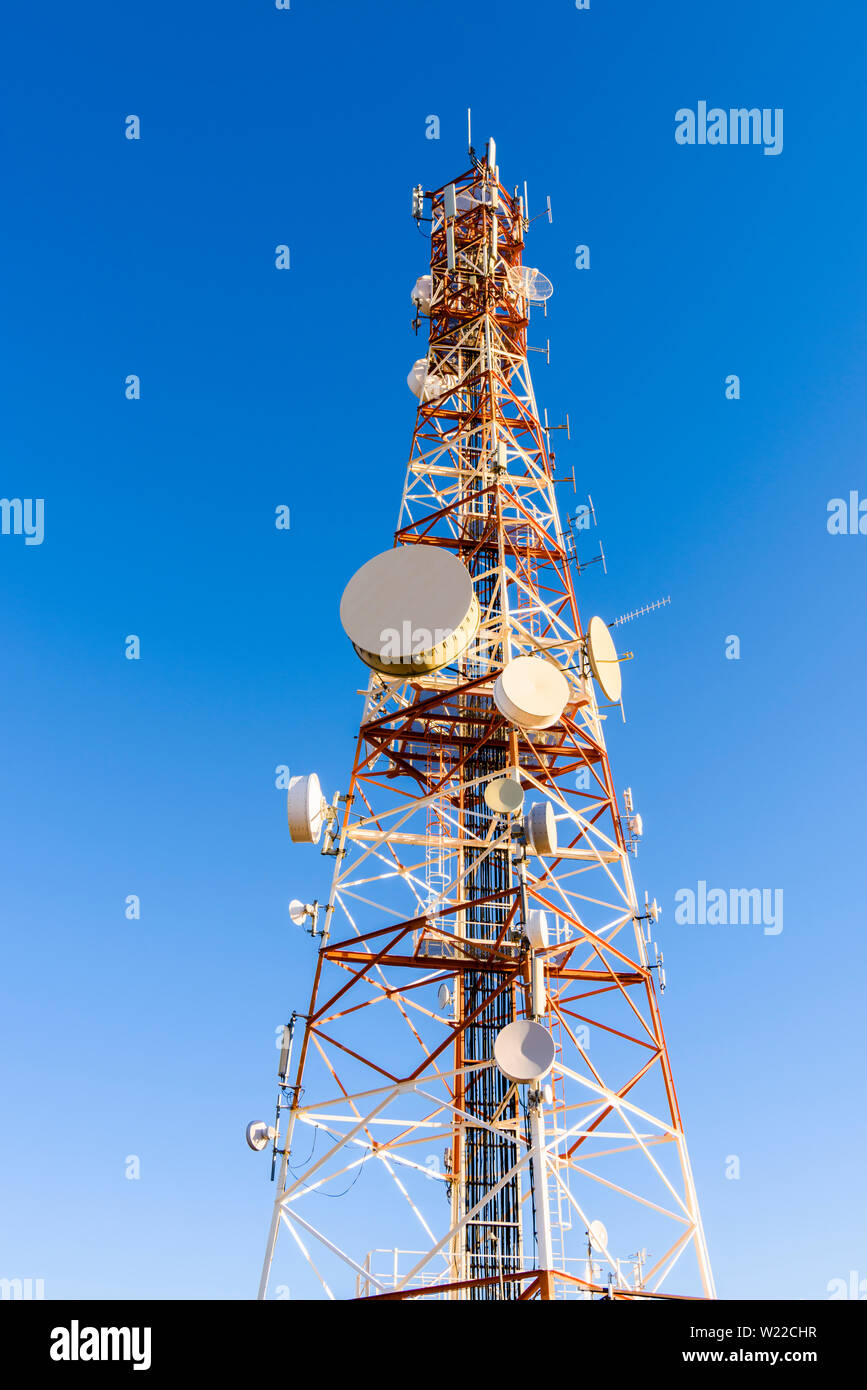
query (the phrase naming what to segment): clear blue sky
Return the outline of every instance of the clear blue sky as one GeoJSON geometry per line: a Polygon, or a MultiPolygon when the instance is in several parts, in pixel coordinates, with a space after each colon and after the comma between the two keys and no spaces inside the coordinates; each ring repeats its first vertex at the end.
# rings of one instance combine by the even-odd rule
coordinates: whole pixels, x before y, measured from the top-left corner
{"type": "Polygon", "coordinates": [[[288,13],[268,2],[72,6],[51,1],[10,14],[4,34],[2,496],[45,499],[45,542],[0,535],[2,598],[3,1231],[0,1276],[45,1278],[47,1296],[252,1297],[273,1189],[242,1139],[245,1121],[272,1114],[275,1026],[307,1001],[313,946],[286,918],[287,897],[325,894],[327,860],[290,846],[274,768],[317,769],[330,793],[348,780],[363,674],[338,625],[338,595],[357,564],[390,544],[415,412],[404,376],[420,350],[410,330],[409,291],[427,251],[409,215],[411,185],[437,186],[465,167],[466,106],[471,105],[477,146],[493,133],[505,182],[528,181],[534,212],[551,193],[555,224],[534,223],[526,256],[555,282],[547,322],[536,316],[531,341],[551,340],[551,367],[533,358],[539,404],[573,423],[557,454],[594,498],[610,574],[593,567],[579,585],[583,613],[607,617],[669,593],[671,606],[627,628],[626,725],[611,731],[616,786],[631,785],[647,829],[635,876],[660,902],[668,981],[663,1010],[720,1294],[823,1298],[829,1279],[867,1276],[864,1201],[864,600],[867,536],[829,536],[827,501],[867,487],[865,460],[865,14],[798,0],[734,0],[725,6],[544,0],[543,5],[294,0],[288,13]],[[674,112],[698,104],[783,108],[784,150],[677,145],[674,112]],[[697,885],[784,889],[784,931],[674,923],[674,894],[697,885]],[[291,271],[274,269],[277,244],[291,246],[291,271]],[[124,659],[126,635],[141,637],[141,661],[124,659]],[[141,401],[123,397],[129,373],[141,376],[141,401]],[[141,117],[141,140],[124,139],[126,115],[141,117]],[[574,268],[575,245],[591,246],[590,270],[574,268]],[[141,896],[141,920],[124,918],[126,895],[141,896]],[[727,374],[741,377],[741,400],[724,399],[727,374]],[[272,524],[279,503],[292,508],[288,533],[272,524]],[[728,635],[741,637],[740,661],[724,658],[728,635]],[[126,1156],[140,1156],[141,1179],[125,1179],[126,1156]],[[740,1156],[741,1179],[725,1179],[727,1156],[740,1156]],[[424,138],[429,114],[440,117],[440,140],[424,138]]]}

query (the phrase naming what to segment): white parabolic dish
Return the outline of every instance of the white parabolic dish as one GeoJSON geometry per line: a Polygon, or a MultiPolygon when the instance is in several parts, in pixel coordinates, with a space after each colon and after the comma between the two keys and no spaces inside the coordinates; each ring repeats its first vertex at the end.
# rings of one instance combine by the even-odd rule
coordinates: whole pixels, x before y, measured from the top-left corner
{"type": "Polygon", "coordinates": [[[264,1122],[252,1122],[246,1126],[246,1141],[250,1148],[255,1151],[262,1151],[267,1145],[269,1137],[268,1132],[268,1125],[264,1122]]]}
{"type": "Polygon", "coordinates": [[[588,1235],[590,1243],[594,1251],[598,1253],[603,1253],[608,1244],[608,1234],[605,1226],[600,1220],[593,1220],[588,1227],[588,1235]]]}
{"type": "Polygon", "coordinates": [[[507,267],[508,275],[514,292],[523,296],[530,301],[538,303],[544,302],[553,294],[553,286],[550,280],[538,269],[527,266],[507,267]]]}
{"type": "MultiPolygon", "coordinates": [[[[424,314],[429,314],[431,306],[432,286],[432,275],[421,275],[416,281],[411,294],[412,303],[424,314]]],[[[422,363],[426,366],[426,359],[421,359],[422,363]]]]}
{"type": "Polygon", "coordinates": [[[555,1056],[555,1046],[552,1034],[542,1025],[530,1020],[520,1020],[505,1026],[498,1034],[494,1044],[494,1060],[499,1069],[506,1077],[515,1082],[525,1084],[542,1078],[550,1072],[555,1056]]]}
{"type": "Polygon", "coordinates": [[[450,663],[469,645],[479,628],[480,612],[471,577],[462,562],[444,548],[426,545],[400,546],[375,556],[357,571],[344,590],[340,606],[340,620],[359,657],[371,668],[389,676],[429,673],[450,663]]]}
{"type": "Polygon", "coordinates": [[[484,799],[489,808],[502,814],[518,812],[523,807],[524,795],[519,783],[511,778],[499,778],[489,782],[484,793],[484,799]]]}
{"type": "Polygon", "coordinates": [[[509,662],[495,682],[493,694],[498,710],[511,722],[523,728],[544,729],[559,721],[568,701],[570,692],[567,679],[556,665],[541,657],[518,657],[509,662]]]}
{"type": "Polygon", "coordinates": [[[613,704],[619,701],[622,688],[622,674],[615,646],[609,628],[601,617],[596,616],[590,619],[587,634],[587,654],[591,670],[603,693],[613,704]]]}
{"type": "Polygon", "coordinates": [[[549,936],[547,920],[547,914],[542,909],[532,909],[527,913],[526,932],[527,937],[534,950],[544,950],[549,945],[549,936]]]}
{"type": "Polygon", "coordinates": [[[448,373],[441,375],[429,371],[428,358],[422,358],[415,362],[407,376],[407,384],[412,392],[418,399],[422,399],[426,402],[445,393],[449,394],[457,387],[458,379],[456,375],[448,373]]]}
{"type": "Polygon", "coordinates": [[[295,776],[290,779],[287,794],[287,810],[290,835],[293,842],[310,843],[318,843],[323,826],[326,807],[318,777],[315,773],[304,776],[295,776]]]}
{"type": "Polygon", "coordinates": [[[556,853],[558,842],[557,824],[552,804],[549,800],[534,803],[530,806],[524,819],[524,828],[528,844],[533,853],[540,857],[550,856],[556,853]]]}

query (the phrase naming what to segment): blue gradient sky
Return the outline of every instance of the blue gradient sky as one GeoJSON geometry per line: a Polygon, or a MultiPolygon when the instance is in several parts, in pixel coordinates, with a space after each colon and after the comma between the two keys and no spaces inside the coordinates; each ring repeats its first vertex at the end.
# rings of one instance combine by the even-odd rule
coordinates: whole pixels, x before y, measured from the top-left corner
{"type": "Polygon", "coordinates": [[[660,902],[669,987],[662,1004],[713,1262],[722,1296],[824,1298],[828,1280],[867,1273],[864,1202],[864,595],[867,537],[827,534],[827,501],[867,487],[865,462],[865,14],[793,0],[575,6],[294,0],[288,13],[260,3],[73,7],[52,0],[9,16],[5,37],[2,496],[45,498],[45,543],[0,535],[2,598],[3,1231],[0,1276],[45,1278],[47,1296],[252,1297],[272,1198],[264,1161],[246,1151],[243,1124],[273,1110],[274,1027],[307,1000],[313,947],[286,919],[287,897],[326,894],[326,860],[290,846],[274,767],[316,768],[330,792],[347,781],[364,676],[337,623],[338,595],[356,565],[390,544],[415,412],[404,376],[418,352],[408,295],[427,253],[408,212],[412,184],[436,187],[465,167],[466,106],[472,105],[477,148],[493,133],[505,182],[528,180],[533,211],[551,194],[555,218],[534,223],[526,256],[555,282],[547,320],[536,317],[531,341],[551,340],[551,367],[534,358],[539,404],[573,424],[557,453],[595,503],[610,574],[591,567],[578,589],[583,611],[607,617],[669,593],[672,606],[627,628],[626,725],[610,732],[616,786],[631,785],[647,829],[635,876],[660,902]],[[784,108],[784,151],[678,146],[675,110],[708,104],[784,108]],[[673,894],[697,884],[784,889],[784,931],[675,924],[673,894]],[[291,245],[292,270],[274,270],[274,246],[291,245]],[[141,375],[141,401],[123,398],[128,373],[141,375]],[[591,245],[591,270],[574,269],[576,244],[591,245]],[[141,141],[123,138],[128,113],[141,116],[141,141]],[[288,534],[272,525],[278,503],[292,508],[288,534]],[[123,658],[128,633],[141,636],[141,661],[123,658]],[[141,921],[125,920],[124,899],[141,895],[141,921]],[[741,400],[724,399],[727,374],[741,376],[741,400]],[[740,635],[741,660],[724,659],[727,635],[740,635]],[[441,139],[425,139],[426,115],[440,116],[441,139]],[[125,1180],[128,1154],[140,1156],[141,1180],[125,1180]],[[740,1180],[724,1178],[730,1154],[741,1158],[740,1180]]]}

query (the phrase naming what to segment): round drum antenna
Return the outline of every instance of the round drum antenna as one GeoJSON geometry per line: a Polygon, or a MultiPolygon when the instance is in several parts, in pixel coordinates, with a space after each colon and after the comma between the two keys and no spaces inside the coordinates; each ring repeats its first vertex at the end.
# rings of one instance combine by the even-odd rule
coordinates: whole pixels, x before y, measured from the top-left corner
{"type": "Polygon", "coordinates": [[[512,723],[524,729],[544,729],[558,722],[569,700],[570,690],[568,680],[557,665],[541,657],[523,656],[509,661],[495,682],[493,696],[497,709],[512,723]]]}
{"type": "Polygon", "coordinates": [[[524,793],[518,782],[511,778],[499,778],[489,782],[485,788],[484,799],[490,809],[501,814],[512,814],[520,811],[523,805],[524,793]]]}
{"type": "Polygon", "coordinates": [[[555,1045],[551,1033],[540,1024],[530,1020],[519,1020],[505,1026],[498,1034],[494,1044],[494,1059],[499,1070],[509,1079],[522,1085],[545,1077],[551,1070],[555,1056],[555,1045]]]}
{"type": "Polygon", "coordinates": [[[396,677],[434,672],[453,661],[474,639],[480,623],[480,609],[469,572],[458,558],[441,547],[422,544],[399,546],[375,556],[359,569],[345,588],[340,605],[340,621],[355,650],[365,664],[384,675],[396,677]]]}
{"type": "Polygon", "coordinates": [[[328,811],[328,804],[323,795],[318,777],[314,772],[308,775],[292,777],[289,782],[287,796],[288,825],[292,842],[311,843],[318,844],[328,811]]]}

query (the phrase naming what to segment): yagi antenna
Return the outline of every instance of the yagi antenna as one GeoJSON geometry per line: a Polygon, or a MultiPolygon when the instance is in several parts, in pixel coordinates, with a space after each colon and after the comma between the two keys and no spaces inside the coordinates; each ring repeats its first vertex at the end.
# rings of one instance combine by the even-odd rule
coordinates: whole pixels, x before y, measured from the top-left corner
{"type": "Polygon", "coordinates": [[[631,611],[618,617],[609,624],[611,628],[633,620],[638,617],[670,604],[670,596],[668,596],[644,606],[636,610],[631,611]]]}

